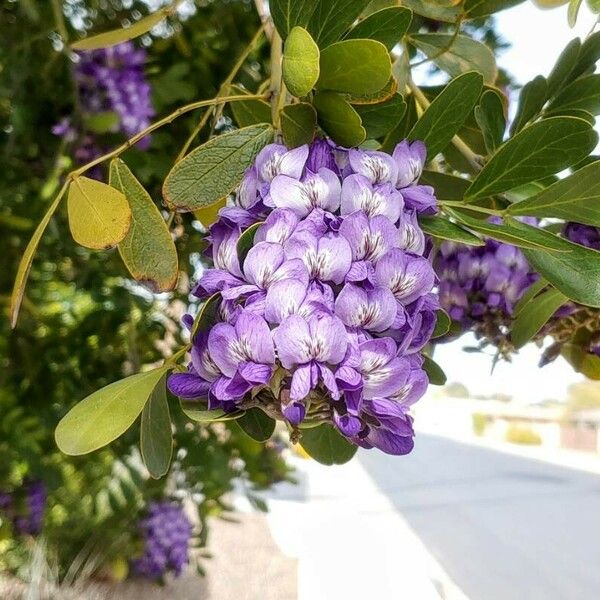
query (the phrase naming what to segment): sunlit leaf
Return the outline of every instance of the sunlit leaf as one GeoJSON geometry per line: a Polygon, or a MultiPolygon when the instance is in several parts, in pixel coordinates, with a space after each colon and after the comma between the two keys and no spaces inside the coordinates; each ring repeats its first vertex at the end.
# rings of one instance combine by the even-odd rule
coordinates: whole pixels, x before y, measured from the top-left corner
{"type": "Polygon", "coordinates": [[[309,33],[301,27],[295,26],[290,32],[285,42],[282,66],[283,72],[283,78],[287,88],[292,95],[299,97],[307,95],[313,88],[319,78],[320,69],[319,64],[319,49],[309,33]]]}
{"type": "Polygon", "coordinates": [[[318,0],[270,0],[269,7],[272,19],[281,37],[285,40],[289,32],[296,26],[306,27],[314,10],[318,4],[318,0]]]}
{"type": "Polygon", "coordinates": [[[477,18],[486,16],[517,5],[525,1],[523,0],[465,0],[463,9],[466,17],[469,18],[477,18]]]}

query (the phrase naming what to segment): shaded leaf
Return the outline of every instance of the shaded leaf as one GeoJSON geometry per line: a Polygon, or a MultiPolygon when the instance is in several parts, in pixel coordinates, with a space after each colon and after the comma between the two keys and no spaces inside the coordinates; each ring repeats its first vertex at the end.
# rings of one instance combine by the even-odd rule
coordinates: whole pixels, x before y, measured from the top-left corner
{"type": "Polygon", "coordinates": [[[290,32],[285,42],[282,66],[283,72],[283,78],[286,86],[292,95],[299,97],[307,95],[313,88],[319,78],[320,67],[319,62],[319,48],[306,30],[296,25],[290,32]]]}
{"type": "Polygon", "coordinates": [[[500,11],[517,5],[525,1],[523,0],[465,0],[463,8],[466,18],[477,18],[487,16],[500,11]]]}
{"type": "Polygon", "coordinates": [[[165,374],[162,379],[155,387],[142,411],[140,437],[140,449],[145,464],[152,477],[158,479],[168,472],[171,460],[173,442],[172,438],[171,421],[167,399],[165,374]]]}
{"type": "Polygon", "coordinates": [[[473,200],[509,190],[518,186],[556,173],[577,163],[590,153],[597,143],[597,135],[587,122],[573,117],[553,117],[531,124],[501,146],[475,179],[467,192],[467,199],[473,200]]]}
{"type": "MultiPolygon", "coordinates": [[[[236,122],[240,128],[246,127],[260,123],[271,123],[271,107],[269,103],[263,100],[253,99],[253,100],[234,102],[229,105],[231,111],[236,122]]],[[[236,95],[249,94],[249,92],[243,88],[238,86],[232,86],[231,92],[236,95]]]]}
{"type": "Polygon", "coordinates": [[[461,13],[461,8],[458,6],[451,7],[446,7],[430,0],[402,0],[402,5],[410,9],[415,13],[434,20],[452,23],[456,22],[461,13]]]}
{"type": "Polygon", "coordinates": [[[320,48],[325,48],[340,39],[343,35],[360,15],[370,2],[370,0],[316,0],[316,6],[311,15],[307,28],[315,40],[318,44],[320,48]]]}
{"type": "Polygon", "coordinates": [[[487,90],[482,94],[479,105],[475,109],[474,116],[482,132],[486,148],[489,153],[493,153],[502,143],[506,126],[506,120],[504,112],[504,105],[498,92],[487,90]]]}
{"type": "Polygon", "coordinates": [[[73,179],[69,187],[67,204],[70,230],[74,240],[80,245],[93,249],[106,249],[117,245],[124,239],[130,228],[132,217],[132,212],[124,194],[112,187],[101,182],[80,176],[73,179]]]}
{"type": "Polygon", "coordinates": [[[338,144],[345,147],[354,147],[360,145],[366,138],[366,132],[362,125],[360,117],[356,111],[347,101],[342,95],[331,92],[322,92],[316,94],[313,100],[313,104],[317,110],[318,118],[318,122],[328,135],[338,144]]]}
{"type": "Polygon", "coordinates": [[[385,135],[399,124],[406,110],[406,104],[403,98],[400,94],[396,94],[386,101],[378,104],[355,105],[354,107],[361,119],[362,124],[366,131],[367,137],[375,139],[385,135]]]}
{"type": "Polygon", "coordinates": [[[548,282],[544,279],[540,277],[533,283],[528,287],[517,303],[514,307],[513,312],[514,317],[518,316],[522,309],[536,296],[544,289],[548,286],[548,282]]]}
{"type": "Polygon", "coordinates": [[[321,90],[327,90],[359,95],[375,93],[385,87],[391,77],[391,62],[389,54],[386,48],[382,43],[372,40],[347,39],[333,44],[322,51],[320,57],[320,75],[316,87],[321,90]]]}
{"type": "Polygon", "coordinates": [[[196,336],[198,332],[207,332],[218,320],[219,312],[221,304],[221,295],[219,291],[208,298],[200,308],[194,320],[191,333],[192,340],[196,336]]]}
{"type": "Polygon", "coordinates": [[[586,39],[581,46],[581,49],[578,55],[577,61],[575,66],[569,74],[567,81],[572,81],[581,75],[589,71],[594,71],[597,61],[600,60],[600,32],[595,32],[586,39]]]}
{"type": "Polygon", "coordinates": [[[600,114],[600,74],[593,74],[579,78],[567,86],[548,106],[547,113],[551,114],[573,109],[580,109],[595,115],[600,114]]]}
{"type": "Polygon", "coordinates": [[[458,201],[462,199],[471,182],[467,179],[435,171],[424,170],[418,183],[434,187],[436,197],[440,200],[458,201]]]}
{"type": "Polygon", "coordinates": [[[430,384],[434,385],[443,386],[447,381],[447,377],[443,370],[433,359],[426,355],[423,355],[423,363],[422,368],[426,373],[428,377],[430,384]]]}
{"type": "Polygon", "coordinates": [[[322,424],[317,427],[306,429],[302,429],[302,435],[300,444],[309,456],[318,462],[325,465],[343,464],[347,462],[353,457],[357,450],[357,446],[351,443],[336,430],[332,425],[326,424],[322,424]]]}
{"type": "Polygon", "coordinates": [[[421,140],[426,143],[429,158],[434,157],[446,147],[464,123],[474,107],[481,92],[483,83],[482,76],[475,72],[470,72],[453,79],[433,101],[417,122],[408,135],[409,140],[421,140]]]}
{"type": "Polygon", "coordinates": [[[220,409],[210,410],[209,411],[205,402],[199,400],[197,401],[181,401],[182,412],[189,418],[194,421],[201,423],[208,423],[218,421],[228,421],[237,419],[244,415],[245,411],[241,410],[230,413],[226,413],[220,409]]]}
{"type": "Polygon", "coordinates": [[[576,372],[580,373],[593,380],[600,380],[600,357],[594,354],[589,353],[583,348],[574,344],[566,343],[561,348],[561,354],[572,366],[576,372]]]}
{"type": "Polygon", "coordinates": [[[115,158],[110,164],[110,185],[125,195],[131,209],[132,217],[131,227],[118,248],[124,263],[134,278],[147,286],[155,292],[163,292],[173,289],[177,281],[178,269],[178,260],[176,248],[168,228],[160,212],[149,195],[124,162],[115,158]]]}
{"type": "Polygon", "coordinates": [[[272,140],[273,132],[271,125],[261,124],[251,126],[215,137],[192,151],[174,166],[167,176],[163,186],[163,194],[166,204],[173,210],[184,212],[194,211],[214,203],[231,193],[242,178],[245,171],[251,165],[259,151],[272,140]]]}
{"type": "Polygon", "coordinates": [[[154,370],[137,374],[111,384],[95,392],[74,406],[60,421],[55,432],[56,443],[61,451],[70,455],[79,455],[89,453],[110,443],[124,433],[139,416],[155,387],[168,371],[166,366],[154,370]]]}
{"type": "Polygon", "coordinates": [[[289,32],[296,26],[300,26],[306,28],[313,12],[318,4],[318,0],[269,0],[269,7],[272,19],[281,37],[285,40],[289,32]]]}
{"type": "Polygon", "coordinates": [[[302,145],[311,143],[314,139],[317,121],[317,115],[315,109],[309,103],[297,103],[299,104],[287,105],[281,110],[281,127],[285,145],[289,148],[295,148],[302,145]]]}
{"type": "Polygon", "coordinates": [[[276,421],[259,408],[255,407],[247,410],[236,422],[245,433],[255,440],[261,442],[267,441],[272,435],[275,429],[276,421]]]}
{"type": "Polygon", "coordinates": [[[436,312],[436,324],[433,332],[431,337],[434,339],[443,336],[447,334],[450,328],[451,324],[451,320],[448,314],[443,310],[441,309],[436,312]]]}
{"type": "Polygon", "coordinates": [[[449,220],[441,216],[430,217],[422,216],[419,220],[420,225],[424,232],[438,239],[454,241],[473,246],[482,246],[485,242],[472,233],[449,220]]]}
{"type": "Polygon", "coordinates": [[[579,38],[575,38],[569,42],[558,58],[556,63],[547,79],[547,89],[548,97],[552,97],[556,92],[562,88],[564,83],[568,80],[571,74],[577,65],[581,47],[581,42],[579,38]]]}
{"type": "Polygon", "coordinates": [[[537,76],[523,87],[520,94],[518,109],[511,127],[511,136],[519,132],[526,124],[540,113],[547,98],[548,86],[545,78],[541,76],[537,76]]]}
{"type": "Polygon", "coordinates": [[[245,229],[238,239],[237,246],[237,253],[240,266],[242,267],[248,253],[254,244],[254,239],[257,229],[265,222],[257,222],[245,229]]]}
{"type": "Polygon", "coordinates": [[[395,6],[384,8],[371,14],[360,22],[347,33],[346,39],[350,38],[355,39],[366,38],[376,40],[384,44],[389,51],[404,37],[412,21],[412,12],[404,7],[395,6]]]}

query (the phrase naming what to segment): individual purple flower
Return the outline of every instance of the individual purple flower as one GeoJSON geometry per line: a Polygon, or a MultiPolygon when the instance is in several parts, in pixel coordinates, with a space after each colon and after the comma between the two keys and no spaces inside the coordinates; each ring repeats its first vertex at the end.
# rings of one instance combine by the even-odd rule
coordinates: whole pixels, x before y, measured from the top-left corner
{"type": "Polygon", "coordinates": [[[388,183],[393,185],[397,179],[398,173],[397,165],[393,158],[384,152],[376,151],[357,150],[351,149],[348,154],[349,164],[354,172],[365,177],[369,181],[373,184],[384,184],[388,183]]]}
{"type": "Polygon", "coordinates": [[[400,189],[407,188],[412,185],[416,184],[422,173],[427,154],[426,148],[423,142],[417,141],[410,143],[405,140],[397,145],[392,156],[396,164],[397,173],[396,186],[400,189]]]}
{"type": "Polygon", "coordinates": [[[262,197],[266,200],[269,196],[269,190],[272,180],[279,175],[285,175],[297,179],[301,177],[308,155],[308,146],[301,146],[292,150],[288,150],[284,145],[278,144],[270,144],[261,150],[257,156],[255,163],[255,167],[259,182],[258,189],[262,197]]]}
{"type": "Polygon", "coordinates": [[[347,327],[360,328],[372,332],[381,332],[389,328],[396,318],[397,308],[395,299],[391,291],[384,287],[377,287],[373,289],[364,289],[352,283],[347,283],[340,292],[335,302],[335,313],[347,327]]]}
{"type": "Polygon", "coordinates": [[[401,217],[398,228],[400,235],[399,247],[409,252],[420,255],[424,254],[426,246],[425,237],[424,233],[420,227],[417,218],[416,211],[405,211],[401,217]]]}
{"type": "Polygon", "coordinates": [[[137,574],[152,579],[159,579],[172,572],[175,576],[181,575],[185,566],[189,561],[189,553],[192,534],[192,526],[185,514],[180,504],[168,502],[155,502],[149,505],[147,516],[141,520],[138,525],[144,544],[143,552],[140,556],[132,561],[133,571],[137,574]]]}
{"type": "Polygon", "coordinates": [[[381,215],[385,216],[393,223],[397,223],[404,206],[403,196],[389,184],[374,185],[363,175],[354,174],[346,177],[343,181],[341,192],[341,215],[348,215],[360,210],[370,217],[381,215]]]}

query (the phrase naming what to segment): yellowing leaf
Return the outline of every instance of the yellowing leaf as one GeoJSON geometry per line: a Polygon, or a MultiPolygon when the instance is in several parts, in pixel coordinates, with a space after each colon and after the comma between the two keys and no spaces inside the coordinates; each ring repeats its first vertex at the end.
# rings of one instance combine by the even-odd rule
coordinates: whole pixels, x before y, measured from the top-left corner
{"type": "Polygon", "coordinates": [[[172,290],[176,283],[178,272],[178,259],[175,245],[163,217],[149,195],[124,162],[117,158],[110,164],[110,185],[124,194],[132,212],[132,223],[129,231],[117,248],[127,268],[134,278],[149,287],[152,291],[161,292],[172,290]]]}
{"type": "Polygon", "coordinates": [[[69,226],[74,240],[81,245],[93,249],[106,249],[117,245],[124,239],[130,228],[132,215],[130,207],[124,194],[110,186],[95,180],[80,176],[75,178],[70,185],[68,195],[68,210],[69,226]]]}

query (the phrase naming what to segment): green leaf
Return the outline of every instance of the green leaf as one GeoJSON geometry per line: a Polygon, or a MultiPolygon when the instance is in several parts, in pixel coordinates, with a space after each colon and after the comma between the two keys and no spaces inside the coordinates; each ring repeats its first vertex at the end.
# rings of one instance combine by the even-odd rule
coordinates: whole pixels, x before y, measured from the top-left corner
{"type": "Polygon", "coordinates": [[[595,307],[600,307],[600,252],[574,244],[565,240],[561,240],[566,252],[548,252],[541,250],[525,249],[524,253],[531,266],[555,287],[568,297],[578,303],[595,307]]]}
{"type": "Polygon", "coordinates": [[[436,325],[433,332],[431,337],[434,339],[443,336],[447,334],[450,328],[451,320],[448,314],[443,310],[441,309],[437,311],[436,325]]]}
{"type": "Polygon", "coordinates": [[[481,74],[470,72],[453,79],[433,101],[417,122],[408,135],[409,140],[421,140],[425,142],[428,151],[428,155],[431,159],[444,149],[462,126],[473,109],[481,93],[483,82],[481,74]]]}
{"type": "Polygon", "coordinates": [[[150,288],[153,292],[164,292],[173,289],[177,281],[178,269],[178,260],[176,248],[168,228],[160,212],[149,195],[122,160],[114,159],[110,166],[110,185],[125,195],[131,209],[132,221],[129,231],[118,247],[121,256],[125,265],[134,278],[150,288]]]}
{"type": "Polygon", "coordinates": [[[207,229],[218,220],[220,210],[226,206],[227,202],[227,198],[223,198],[215,203],[194,211],[194,217],[207,229]]]}
{"type": "Polygon", "coordinates": [[[276,421],[259,408],[255,407],[247,410],[236,422],[245,433],[256,441],[263,442],[267,441],[272,435],[275,429],[276,421]]]}
{"type": "Polygon", "coordinates": [[[173,442],[172,438],[171,421],[167,400],[165,375],[155,387],[142,411],[141,421],[140,444],[141,453],[145,464],[152,477],[158,479],[168,472],[171,459],[173,442]]]}
{"type": "Polygon", "coordinates": [[[406,104],[403,98],[400,94],[396,94],[390,99],[378,104],[355,105],[354,107],[360,117],[368,137],[373,139],[381,137],[385,135],[399,124],[406,110],[406,104]]]}
{"type": "Polygon", "coordinates": [[[309,144],[313,141],[315,134],[317,119],[317,115],[315,109],[309,103],[297,103],[299,104],[287,105],[281,111],[281,127],[285,145],[289,148],[295,148],[305,144],[309,144]]]}
{"type": "Polygon", "coordinates": [[[320,53],[318,47],[308,32],[301,27],[295,26],[290,32],[285,42],[282,65],[284,82],[292,95],[299,97],[307,95],[313,88],[319,78],[320,67],[319,62],[320,53]]]}
{"type": "Polygon", "coordinates": [[[119,117],[117,113],[112,111],[106,111],[87,115],[86,114],[83,118],[85,129],[90,131],[93,133],[101,134],[110,132],[116,130],[119,124],[119,117]]]}
{"type": "Polygon", "coordinates": [[[402,5],[410,9],[415,13],[426,17],[433,20],[451,23],[456,22],[461,13],[461,9],[459,6],[453,7],[452,6],[446,7],[430,0],[402,0],[402,5]]]}
{"type": "Polygon", "coordinates": [[[580,373],[593,380],[600,380],[600,357],[587,351],[583,348],[574,344],[566,343],[561,348],[561,355],[572,365],[576,372],[580,373]]]}
{"type": "Polygon", "coordinates": [[[340,465],[346,463],[353,457],[357,450],[357,446],[352,444],[337,431],[332,425],[326,424],[322,424],[317,427],[306,429],[302,429],[301,446],[311,458],[324,465],[340,465]]]}
{"type": "Polygon", "coordinates": [[[597,135],[587,122],[574,117],[552,117],[530,125],[504,144],[484,167],[475,179],[467,192],[467,197],[470,201],[506,191],[521,185],[556,173],[572,165],[576,164],[590,153],[597,143],[597,135]]]}
{"type": "Polygon", "coordinates": [[[545,78],[541,76],[537,76],[523,87],[520,94],[518,109],[511,127],[511,135],[518,133],[526,124],[540,113],[547,98],[548,86],[545,78]]]}
{"type": "Polygon", "coordinates": [[[462,210],[445,208],[447,211],[462,223],[477,232],[485,235],[490,238],[520,247],[525,248],[533,248],[537,249],[554,250],[558,252],[565,251],[564,245],[562,240],[556,236],[540,228],[525,224],[513,219],[500,225],[481,219],[471,217],[462,210]]]}
{"type": "Polygon", "coordinates": [[[476,71],[482,74],[485,83],[493,84],[498,75],[494,54],[486,45],[467,36],[442,33],[425,33],[410,35],[410,42],[420,50],[440,68],[445,71],[452,77],[471,71],[476,71]]]}
{"type": "Polygon", "coordinates": [[[371,14],[360,22],[348,32],[345,39],[373,39],[378,41],[385,45],[389,51],[399,42],[400,42],[408,30],[412,20],[412,13],[409,9],[402,7],[394,6],[379,10],[371,14]]]}
{"type": "Polygon", "coordinates": [[[316,87],[320,90],[327,90],[359,95],[376,93],[386,86],[391,77],[391,63],[390,56],[386,48],[382,43],[372,40],[349,39],[335,43],[323,50],[320,57],[320,74],[316,87]]]}
{"type": "Polygon", "coordinates": [[[192,339],[196,336],[198,332],[206,332],[219,320],[218,318],[221,304],[221,293],[217,292],[207,299],[199,310],[194,320],[191,335],[192,339]]]}
{"type": "Polygon", "coordinates": [[[520,313],[523,308],[543,290],[548,286],[548,282],[544,279],[540,277],[532,284],[528,287],[515,306],[513,312],[513,317],[517,317],[520,313]]]}
{"type": "Polygon", "coordinates": [[[581,46],[581,49],[578,55],[577,63],[568,76],[568,81],[571,81],[575,79],[586,72],[595,70],[596,63],[600,58],[600,32],[595,32],[586,39],[581,46]]]}
{"type": "Polygon", "coordinates": [[[206,403],[200,400],[195,401],[180,401],[182,411],[187,417],[196,422],[203,423],[208,423],[218,421],[226,421],[235,420],[244,415],[245,411],[240,410],[230,413],[225,413],[222,409],[208,410],[206,403]]]}
{"type": "Polygon", "coordinates": [[[569,78],[577,64],[581,49],[581,42],[579,38],[575,38],[569,42],[558,58],[556,63],[547,79],[547,93],[550,98],[563,87],[563,85],[569,78]]]}
{"type": "Polygon", "coordinates": [[[535,336],[560,307],[568,301],[567,297],[557,290],[553,289],[549,289],[532,299],[525,305],[522,308],[511,328],[511,340],[516,348],[520,348],[535,336]]]}
{"type": "Polygon", "coordinates": [[[584,110],[594,115],[600,114],[600,74],[594,74],[582,77],[569,84],[548,106],[547,111],[550,114],[572,109],[579,109],[584,110]]]}
{"type": "Polygon", "coordinates": [[[435,385],[442,386],[447,382],[447,378],[443,370],[433,359],[426,355],[422,355],[423,357],[423,363],[422,368],[426,373],[428,377],[430,384],[435,385]]]}
{"type": "Polygon", "coordinates": [[[109,47],[136,38],[149,32],[152,28],[165,19],[172,7],[165,7],[135,22],[130,26],[126,28],[121,28],[87,37],[70,45],[73,50],[86,50],[86,51],[109,47]]]}
{"type": "Polygon", "coordinates": [[[272,140],[273,134],[272,125],[260,124],[251,126],[215,137],[204,144],[196,148],[175,165],[167,176],[163,186],[163,196],[168,207],[179,212],[190,212],[212,204],[231,193],[242,178],[245,171],[253,162],[259,151],[272,140]]]}
{"type": "Polygon", "coordinates": [[[355,147],[361,144],[366,138],[366,132],[362,125],[360,117],[356,111],[342,95],[331,92],[321,92],[316,94],[313,100],[313,104],[317,111],[319,124],[332,139],[338,144],[345,147],[355,147]]]}
{"type": "Polygon", "coordinates": [[[582,0],[570,0],[568,8],[568,23],[570,27],[574,27],[576,23],[580,7],[582,3],[582,0]]]}
{"type": "Polygon", "coordinates": [[[130,229],[132,218],[132,212],[124,194],[110,186],[95,180],[80,176],[73,179],[69,187],[67,206],[70,230],[73,238],[78,244],[91,249],[106,249],[117,245],[124,239],[130,229]]]}
{"type": "Polygon", "coordinates": [[[485,242],[470,232],[449,220],[441,216],[429,217],[423,216],[419,218],[419,222],[424,232],[438,239],[454,241],[465,244],[475,246],[483,246],[485,242]]]}
{"type": "Polygon", "coordinates": [[[463,9],[466,18],[471,19],[487,16],[517,5],[523,2],[525,0],[465,0],[463,9]]]}
{"type": "Polygon", "coordinates": [[[379,104],[391,99],[398,91],[398,85],[392,75],[386,85],[375,93],[362,95],[356,94],[349,96],[349,100],[354,106],[359,105],[368,105],[379,104]]]}
{"type": "Polygon", "coordinates": [[[464,195],[470,184],[470,180],[440,172],[434,171],[424,170],[419,181],[419,184],[432,186],[435,189],[436,197],[440,200],[458,201],[463,199],[464,195]]]}
{"type": "Polygon", "coordinates": [[[111,384],[95,392],[74,406],[60,421],[55,432],[56,443],[61,451],[69,455],[79,455],[91,452],[108,444],[127,431],[140,414],[154,389],[169,369],[163,366],[154,370],[137,374],[111,384]]]}
{"type": "Polygon", "coordinates": [[[574,220],[581,223],[600,227],[600,160],[585,166],[566,178],[560,180],[533,197],[509,206],[508,213],[515,215],[522,215],[560,218],[566,220],[574,220]]]}
{"type": "MultiPolygon", "coordinates": [[[[237,124],[242,128],[261,123],[271,123],[271,107],[269,103],[263,100],[253,99],[253,100],[234,102],[229,105],[230,109],[237,124]]],[[[249,94],[249,92],[240,86],[232,86],[231,90],[232,94],[236,95],[249,94]]]]}
{"type": "Polygon", "coordinates": [[[482,95],[478,106],[476,106],[474,114],[476,121],[482,132],[486,148],[489,153],[493,153],[502,143],[506,126],[506,120],[504,112],[504,105],[501,97],[497,91],[487,90],[482,95]]]}
{"type": "Polygon", "coordinates": [[[237,246],[237,253],[240,266],[243,267],[246,256],[254,244],[254,239],[257,229],[265,222],[257,222],[245,229],[238,239],[237,246]]]}
{"type": "Polygon", "coordinates": [[[307,25],[307,29],[318,44],[320,48],[325,48],[340,39],[343,35],[360,15],[370,2],[370,0],[316,0],[316,6],[307,25]]]}
{"type": "Polygon", "coordinates": [[[318,0],[270,0],[269,5],[271,16],[279,34],[284,40],[292,29],[296,26],[300,26],[306,28],[313,12],[318,4],[318,0]]]}

